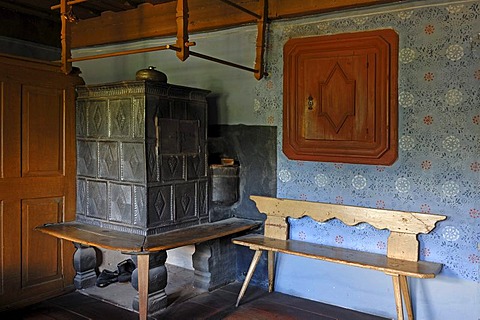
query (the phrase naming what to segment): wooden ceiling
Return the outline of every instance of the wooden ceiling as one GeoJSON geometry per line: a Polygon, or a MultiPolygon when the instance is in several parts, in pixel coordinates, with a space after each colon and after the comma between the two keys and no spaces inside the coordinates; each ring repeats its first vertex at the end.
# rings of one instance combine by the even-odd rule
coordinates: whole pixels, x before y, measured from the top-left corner
{"type": "MultiPolygon", "coordinates": [[[[157,4],[174,1],[176,0],[92,0],[79,3],[74,5],[74,12],[77,17],[82,20],[100,16],[102,12],[108,11],[115,12],[123,11],[133,9],[144,3],[157,4]]],[[[0,8],[8,9],[27,15],[35,16],[55,21],[59,21],[59,15],[57,11],[51,9],[51,7],[59,4],[60,0],[0,0],[0,8]]]]}
{"type": "MultiPolygon", "coordinates": [[[[72,5],[73,15],[78,18],[78,22],[71,25],[71,47],[75,48],[103,44],[114,43],[149,38],[175,35],[176,31],[175,12],[176,0],[89,0],[72,5]]],[[[0,26],[0,36],[12,37],[49,45],[60,47],[60,17],[59,10],[52,10],[51,7],[59,4],[60,0],[0,0],[0,18],[2,22],[0,26]]],[[[189,31],[193,32],[227,28],[257,22],[255,17],[231,5],[232,3],[253,12],[259,12],[259,0],[188,0],[189,12],[189,31]]],[[[268,0],[268,20],[272,20],[290,17],[295,17],[360,7],[402,1],[397,0],[268,0]]]]}

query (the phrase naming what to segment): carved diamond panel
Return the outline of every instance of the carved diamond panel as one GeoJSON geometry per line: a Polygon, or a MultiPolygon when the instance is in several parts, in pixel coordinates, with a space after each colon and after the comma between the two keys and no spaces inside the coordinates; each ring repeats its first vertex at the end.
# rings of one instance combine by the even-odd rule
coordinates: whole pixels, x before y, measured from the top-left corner
{"type": "Polygon", "coordinates": [[[87,216],[97,218],[107,219],[107,185],[105,182],[87,181],[87,216]]]}
{"type": "Polygon", "coordinates": [[[132,117],[132,99],[111,99],[109,102],[109,110],[110,132],[110,137],[131,137],[132,117]]]}
{"type": "Polygon", "coordinates": [[[348,116],[353,116],[355,113],[355,80],[349,79],[338,63],[336,63],[330,72],[326,81],[320,84],[321,100],[319,115],[321,117],[325,117],[331,125],[336,133],[338,133],[344,124],[348,116]]]}
{"type": "Polygon", "coordinates": [[[160,171],[161,172],[160,177],[161,181],[183,180],[184,156],[175,156],[173,155],[169,156],[161,156],[160,171]]]}
{"type": "Polygon", "coordinates": [[[152,187],[148,189],[148,200],[149,198],[148,207],[148,225],[152,225],[164,224],[173,222],[174,218],[172,208],[172,191],[171,186],[164,186],[160,187],[152,187]]]}
{"type": "Polygon", "coordinates": [[[196,217],[196,192],[195,183],[189,183],[187,184],[175,185],[175,204],[176,220],[179,221],[191,219],[196,217]]]}
{"type": "Polygon", "coordinates": [[[121,180],[125,181],[140,182],[144,182],[145,178],[146,170],[145,166],[144,143],[121,143],[121,180]]]}
{"type": "Polygon", "coordinates": [[[96,142],[87,141],[81,140],[77,140],[77,171],[79,175],[91,177],[97,177],[97,162],[98,158],[97,151],[97,146],[96,142]]]}
{"type": "Polygon", "coordinates": [[[194,179],[207,176],[206,175],[205,168],[205,162],[201,154],[194,154],[196,155],[188,156],[186,157],[187,161],[187,178],[190,179],[194,179]]]}
{"type": "Polygon", "coordinates": [[[110,185],[110,211],[109,220],[131,224],[132,222],[132,208],[133,210],[132,201],[132,187],[129,185],[123,185],[111,183],[110,185]]]}
{"type": "Polygon", "coordinates": [[[93,100],[89,102],[87,112],[87,135],[93,137],[108,137],[108,125],[107,100],[93,100]]]}
{"type": "Polygon", "coordinates": [[[99,174],[98,172],[99,177],[108,179],[112,179],[119,180],[119,165],[118,142],[99,142],[99,174]]]}

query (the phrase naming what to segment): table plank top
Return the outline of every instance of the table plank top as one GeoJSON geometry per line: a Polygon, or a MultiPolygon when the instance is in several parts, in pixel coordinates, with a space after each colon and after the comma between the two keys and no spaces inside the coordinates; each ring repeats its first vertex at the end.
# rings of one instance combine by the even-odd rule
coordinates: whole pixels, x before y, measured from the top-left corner
{"type": "Polygon", "coordinates": [[[261,222],[246,219],[234,218],[230,218],[215,222],[202,224],[171,231],[165,232],[159,234],[146,236],[118,231],[74,221],[61,223],[47,224],[36,227],[35,229],[46,234],[59,238],[86,245],[92,246],[134,254],[146,254],[157,251],[170,249],[187,245],[194,244],[253,229],[261,225],[261,222]]]}

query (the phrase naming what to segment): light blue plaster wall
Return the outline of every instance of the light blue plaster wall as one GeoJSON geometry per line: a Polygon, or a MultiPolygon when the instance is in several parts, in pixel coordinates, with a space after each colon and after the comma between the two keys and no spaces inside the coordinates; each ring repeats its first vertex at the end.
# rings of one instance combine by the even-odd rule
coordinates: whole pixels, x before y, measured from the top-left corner
{"type": "MultiPolygon", "coordinates": [[[[127,80],[134,80],[136,71],[154,65],[158,70],[167,74],[169,83],[196,87],[211,90],[211,96],[215,97],[217,105],[216,124],[239,124],[262,125],[263,121],[252,112],[255,86],[257,82],[252,73],[234,68],[193,57],[189,57],[186,61],[182,62],[177,58],[174,51],[166,50],[141,54],[137,54],[97,60],[91,60],[75,63],[81,69],[83,78],[87,84],[91,84],[127,80]]],[[[203,34],[196,34],[190,35],[190,40],[198,43],[191,50],[252,68],[255,57],[256,27],[252,26],[203,34]]],[[[105,46],[75,50],[72,56],[77,57],[105,53],[117,50],[126,50],[152,47],[175,43],[175,39],[157,39],[113,46],[105,46]]]]}
{"type": "MultiPolygon", "coordinates": [[[[212,94],[218,97],[218,124],[276,125],[278,129],[277,196],[282,197],[410,211],[430,212],[447,215],[449,219],[440,223],[432,233],[420,236],[420,259],[444,263],[442,275],[434,279],[410,281],[415,311],[418,320],[480,319],[480,253],[478,247],[480,239],[480,41],[474,40],[480,32],[480,5],[478,1],[414,1],[318,16],[305,19],[274,22],[269,25],[266,64],[269,77],[257,82],[250,73],[190,57],[185,63],[179,62],[172,52],[160,52],[77,63],[87,84],[133,79],[136,70],[152,65],[168,74],[169,82],[212,90],[212,94]],[[399,92],[399,158],[391,167],[291,161],[282,154],[283,45],[289,38],[377,29],[393,28],[400,36],[399,92]]],[[[378,272],[283,255],[278,264],[276,290],[291,294],[388,317],[396,317],[390,278],[378,272]]],[[[369,226],[347,227],[337,221],[321,224],[305,219],[292,221],[291,238],[385,253],[387,232],[375,230],[369,226]]],[[[252,26],[202,35],[192,35],[191,39],[199,45],[195,50],[249,66],[253,66],[256,29],[252,26]]],[[[144,46],[174,43],[173,38],[121,45],[127,49],[144,46]]],[[[99,47],[94,50],[103,54],[113,47],[99,47]]],[[[91,53],[92,49],[76,50],[75,55],[91,53]]]]}
{"type": "MultiPolygon", "coordinates": [[[[274,123],[279,124],[278,174],[277,193],[279,197],[384,208],[398,210],[436,213],[448,216],[432,233],[420,236],[420,259],[444,263],[442,275],[433,280],[411,281],[416,319],[461,319],[478,320],[480,316],[479,254],[480,225],[480,42],[476,39],[480,30],[480,3],[476,1],[451,1],[445,2],[421,1],[319,16],[315,18],[275,23],[270,30],[271,46],[267,52],[270,79],[257,84],[259,105],[275,105],[276,109],[266,108],[262,116],[275,118],[274,123]],[[392,28],[400,35],[399,67],[399,159],[390,167],[293,161],[286,158],[281,150],[283,44],[290,38],[378,29],[392,28]]],[[[283,255],[278,267],[277,290],[287,293],[388,317],[395,317],[391,278],[368,270],[360,270],[283,255]]],[[[388,233],[366,225],[348,227],[337,221],[321,224],[306,218],[291,221],[291,238],[374,252],[385,253],[388,233]]]]}

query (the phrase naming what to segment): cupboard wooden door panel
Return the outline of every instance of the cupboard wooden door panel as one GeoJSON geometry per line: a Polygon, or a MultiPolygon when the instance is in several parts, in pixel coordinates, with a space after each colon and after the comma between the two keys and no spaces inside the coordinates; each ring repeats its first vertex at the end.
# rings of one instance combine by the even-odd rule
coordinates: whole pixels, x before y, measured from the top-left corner
{"type": "MultiPolygon", "coordinates": [[[[333,140],[340,141],[368,141],[373,139],[374,125],[368,115],[374,111],[373,103],[368,101],[368,86],[375,85],[374,78],[368,78],[368,68],[364,67],[369,63],[368,54],[356,55],[352,54],[344,57],[313,59],[307,59],[303,62],[305,70],[309,70],[307,77],[302,71],[300,79],[304,84],[305,91],[299,97],[308,97],[306,102],[297,101],[297,107],[304,109],[296,112],[304,117],[300,121],[304,123],[304,133],[298,133],[307,140],[329,141],[333,140]],[[317,80],[312,82],[312,76],[317,80]],[[358,126],[358,130],[351,129],[358,126]],[[367,106],[361,108],[358,106],[367,106]]],[[[302,130],[302,125],[297,128],[302,130]]]]}
{"type": "Polygon", "coordinates": [[[27,85],[22,87],[22,176],[42,176],[63,175],[64,156],[63,147],[65,137],[64,134],[64,116],[63,91],[55,88],[51,88],[27,85]]]}
{"type": "MultiPolygon", "coordinates": [[[[34,230],[36,226],[44,224],[45,221],[58,222],[63,220],[63,197],[51,197],[53,198],[27,199],[22,201],[22,239],[21,237],[22,256],[22,289],[27,290],[39,284],[59,281],[63,282],[62,275],[61,250],[60,241],[56,238],[40,233],[34,230]]],[[[49,286],[58,286],[58,284],[50,283],[49,286]]]]}
{"type": "Polygon", "coordinates": [[[75,216],[75,113],[74,86],[83,83],[79,77],[62,75],[58,67],[50,64],[15,58],[0,55],[0,240],[0,310],[30,304],[62,293],[73,288],[74,271],[72,264],[74,246],[33,230],[36,226],[48,223],[73,220],[75,216]]]}

